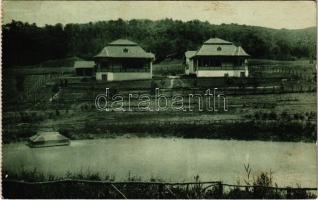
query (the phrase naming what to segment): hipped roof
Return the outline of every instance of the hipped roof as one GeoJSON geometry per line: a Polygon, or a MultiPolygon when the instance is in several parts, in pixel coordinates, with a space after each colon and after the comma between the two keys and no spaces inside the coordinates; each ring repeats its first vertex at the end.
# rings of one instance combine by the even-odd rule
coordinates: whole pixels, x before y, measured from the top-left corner
{"type": "Polygon", "coordinates": [[[120,39],[110,43],[106,46],[104,47],[100,53],[95,56],[95,58],[145,58],[154,59],[154,54],[150,53],[147,52],[136,43],[129,40],[124,39],[120,39]]]}
{"type": "Polygon", "coordinates": [[[249,56],[244,50],[242,47],[238,46],[236,46],[231,42],[218,38],[212,38],[204,42],[200,49],[192,56],[192,58],[196,56],[240,56],[244,57],[249,56]]]}
{"type": "Polygon", "coordinates": [[[43,142],[56,141],[60,141],[69,140],[68,138],[60,134],[58,133],[60,132],[38,132],[37,134],[29,138],[30,141],[33,142],[43,142]]]}
{"type": "Polygon", "coordinates": [[[185,52],[185,54],[186,58],[190,58],[195,55],[197,51],[189,51],[185,52]]]}
{"type": "Polygon", "coordinates": [[[82,68],[94,68],[95,64],[95,62],[93,61],[75,61],[74,63],[74,67],[75,69],[82,68]]]}

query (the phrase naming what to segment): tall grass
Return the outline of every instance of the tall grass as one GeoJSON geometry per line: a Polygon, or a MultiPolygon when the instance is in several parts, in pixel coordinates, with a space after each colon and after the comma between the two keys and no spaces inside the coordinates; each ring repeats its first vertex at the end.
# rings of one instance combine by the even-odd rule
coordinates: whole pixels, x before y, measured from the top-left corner
{"type": "Polygon", "coordinates": [[[252,175],[252,171],[249,165],[245,165],[246,177],[243,177],[245,186],[233,185],[222,184],[222,182],[209,183],[201,182],[199,175],[195,176],[191,184],[184,184],[180,183],[172,184],[166,183],[160,179],[152,178],[148,181],[142,182],[141,177],[132,176],[130,173],[124,182],[116,182],[113,176],[107,175],[103,177],[99,174],[90,172],[75,174],[69,172],[63,177],[58,177],[51,175],[45,175],[37,170],[27,171],[23,171],[19,173],[14,173],[4,172],[2,177],[3,181],[3,194],[5,198],[166,198],[221,198],[311,198],[315,198],[316,195],[300,188],[287,190],[281,189],[273,182],[273,177],[271,172],[262,172],[256,175],[252,175]],[[63,179],[66,181],[36,184],[27,184],[23,181],[29,182],[50,181],[55,181],[63,179]],[[21,182],[14,182],[7,180],[24,180],[21,182]],[[95,182],[86,182],[86,180],[95,182]]]}

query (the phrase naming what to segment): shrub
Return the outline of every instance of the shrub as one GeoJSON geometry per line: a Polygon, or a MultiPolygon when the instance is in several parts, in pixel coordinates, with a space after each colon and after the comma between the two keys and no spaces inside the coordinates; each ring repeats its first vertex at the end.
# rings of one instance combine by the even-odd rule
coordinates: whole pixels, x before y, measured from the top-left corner
{"type": "Polygon", "coordinates": [[[56,112],[56,116],[59,116],[60,114],[59,110],[57,108],[55,114],[56,112]]]}
{"type": "Polygon", "coordinates": [[[277,118],[277,114],[276,113],[272,111],[269,115],[269,119],[274,120],[278,119],[277,118]]]}

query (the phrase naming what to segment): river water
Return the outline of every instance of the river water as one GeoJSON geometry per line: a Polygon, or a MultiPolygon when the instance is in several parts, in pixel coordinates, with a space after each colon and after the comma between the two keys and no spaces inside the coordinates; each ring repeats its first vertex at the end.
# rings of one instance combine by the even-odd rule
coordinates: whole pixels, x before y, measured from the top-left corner
{"type": "Polygon", "coordinates": [[[194,181],[194,176],[199,175],[201,181],[209,181],[220,180],[226,183],[234,184],[245,177],[244,165],[249,163],[252,169],[252,174],[256,175],[262,171],[273,171],[274,182],[281,186],[294,186],[298,183],[303,187],[316,187],[316,148],[314,143],[273,142],[251,141],[221,140],[166,138],[117,138],[112,139],[80,140],[72,141],[70,146],[39,148],[31,148],[22,143],[7,144],[3,146],[3,166],[5,170],[15,171],[36,169],[46,174],[53,174],[59,176],[65,175],[67,171],[74,173],[99,172],[101,176],[108,175],[113,175],[116,180],[124,180],[131,176],[137,176],[147,181],[152,177],[162,179],[166,181],[194,181]]]}

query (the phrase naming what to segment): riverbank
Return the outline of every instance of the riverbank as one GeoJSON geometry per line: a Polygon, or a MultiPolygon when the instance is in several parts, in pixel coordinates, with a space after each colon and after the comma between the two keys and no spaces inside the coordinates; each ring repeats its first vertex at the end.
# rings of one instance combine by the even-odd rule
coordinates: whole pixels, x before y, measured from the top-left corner
{"type": "Polygon", "coordinates": [[[194,181],[177,183],[165,182],[163,180],[152,178],[148,181],[144,181],[137,177],[129,176],[126,181],[119,182],[114,180],[114,177],[109,176],[101,177],[99,173],[83,174],[73,174],[69,173],[64,177],[56,177],[52,175],[46,176],[40,173],[35,170],[31,171],[24,171],[19,174],[14,174],[2,173],[6,174],[3,178],[3,196],[6,198],[84,198],[90,199],[95,198],[110,198],[114,199],[131,198],[152,198],[167,199],[176,198],[180,199],[213,198],[232,199],[245,198],[254,199],[252,198],[284,199],[288,198],[305,199],[317,198],[314,188],[281,188],[274,182],[271,172],[261,172],[258,176],[253,177],[253,181],[249,178],[251,170],[248,164],[245,168],[248,177],[243,178],[245,185],[233,185],[225,184],[221,181],[201,182],[199,176],[194,176],[194,181]]]}
{"type": "MultiPolygon", "coordinates": [[[[83,124],[85,125],[75,125],[61,126],[57,129],[61,134],[73,140],[107,138],[128,137],[165,137],[215,139],[231,140],[229,139],[239,140],[279,141],[302,142],[316,142],[316,125],[313,121],[291,120],[219,120],[215,120],[213,121],[193,121],[192,123],[182,122],[160,122],[156,121],[144,123],[132,123],[128,122],[112,123],[96,123],[96,121],[88,121],[83,124]]],[[[3,142],[8,143],[27,140],[31,136],[35,134],[37,128],[33,127],[28,129],[17,129],[13,132],[6,132],[3,136],[3,142]]]]}
{"type": "Polygon", "coordinates": [[[140,137],[173,137],[190,138],[213,139],[255,140],[266,141],[291,141],[295,142],[299,141],[306,142],[316,142],[316,125],[310,122],[292,121],[277,121],[273,120],[269,121],[254,120],[246,121],[224,121],[219,121],[203,123],[202,122],[184,123],[175,123],[171,122],[165,123],[130,124],[110,124],[102,126],[96,126],[93,122],[92,124],[86,123],[83,129],[77,130],[76,131],[68,129],[60,129],[61,133],[71,138],[71,139],[94,138],[103,137],[107,136],[111,137],[122,136],[128,133],[129,134],[140,137]]]}

